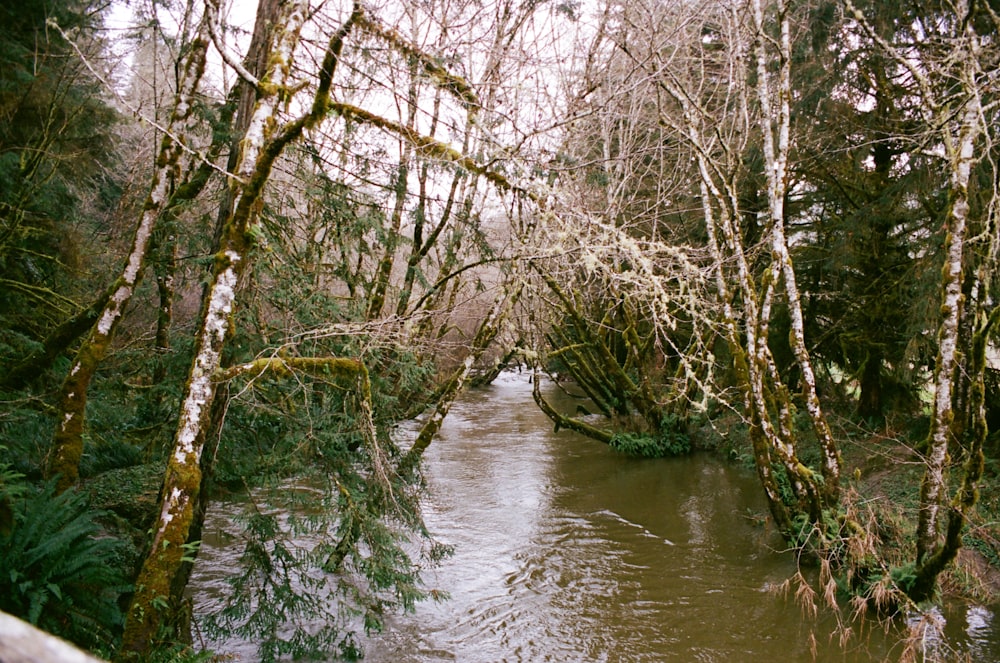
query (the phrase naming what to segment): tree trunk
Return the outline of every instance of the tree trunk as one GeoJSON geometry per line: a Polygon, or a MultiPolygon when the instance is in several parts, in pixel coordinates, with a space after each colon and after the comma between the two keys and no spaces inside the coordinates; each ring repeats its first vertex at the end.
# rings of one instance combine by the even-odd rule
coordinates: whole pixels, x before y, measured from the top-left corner
{"type": "Polygon", "coordinates": [[[869,348],[863,367],[859,381],[858,416],[867,419],[881,418],[883,413],[882,374],[882,355],[874,348],[869,348]]]}
{"type": "Polygon", "coordinates": [[[799,367],[807,409],[821,449],[823,483],[819,487],[825,508],[835,507],[839,499],[841,458],[818,397],[815,376],[805,338],[801,299],[785,233],[785,198],[787,194],[791,120],[791,68],[792,56],[788,7],[783,0],[779,0],[776,9],[780,25],[777,90],[771,91],[766,43],[767,39],[762,0],[753,0],[753,14],[756,31],[757,87],[764,152],[771,229],[772,251],[779,264],[791,325],[789,339],[799,367]],[[777,107],[776,118],[769,110],[777,107]]]}
{"type": "Polygon", "coordinates": [[[326,114],[332,78],[345,37],[362,14],[358,5],[329,42],[312,107],[302,116],[279,127],[275,124],[286,87],[291,81],[293,55],[309,11],[308,0],[290,0],[282,5],[274,22],[274,34],[265,57],[268,64],[253,109],[242,143],[236,173],[232,210],[222,228],[220,245],[216,254],[212,276],[206,289],[195,346],[195,355],[182,402],[173,452],[169,459],[160,500],[160,514],[154,528],[152,545],[136,582],[136,591],[126,617],[122,649],[124,655],[141,655],[148,651],[168,618],[161,609],[162,601],[177,593],[175,585],[185,559],[184,545],[188,542],[201,489],[201,458],[206,442],[206,430],[215,394],[215,381],[236,304],[236,290],[240,275],[247,270],[250,259],[249,239],[258,217],[261,198],[273,165],[285,147],[326,114]]]}
{"type": "Polygon", "coordinates": [[[975,142],[979,132],[979,108],[975,102],[979,99],[975,95],[967,105],[959,131],[958,144],[952,147],[951,204],[946,223],[945,263],[942,272],[942,289],[941,318],[938,329],[938,352],[935,364],[933,384],[935,388],[925,472],[921,487],[920,509],[917,530],[917,564],[922,565],[939,546],[939,514],[943,496],[946,492],[945,477],[950,434],[954,413],[952,404],[954,371],[960,352],[958,345],[959,323],[962,316],[962,280],[964,244],[969,212],[968,186],[973,163],[975,142]]]}
{"type": "Polygon", "coordinates": [[[195,96],[204,68],[207,45],[207,23],[202,21],[197,35],[191,44],[181,68],[181,80],[156,162],[157,167],[153,175],[151,188],[142,211],[125,267],[88,337],[80,348],[60,391],[58,411],[60,417],[46,469],[46,476],[58,476],[57,489],[62,491],[75,484],[79,474],[79,465],[83,450],[83,430],[89,385],[94,373],[106,354],[125,309],[132,297],[145,265],[152,235],[158,218],[168,201],[177,166],[184,148],[174,139],[180,133],[192,110],[195,96]]]}

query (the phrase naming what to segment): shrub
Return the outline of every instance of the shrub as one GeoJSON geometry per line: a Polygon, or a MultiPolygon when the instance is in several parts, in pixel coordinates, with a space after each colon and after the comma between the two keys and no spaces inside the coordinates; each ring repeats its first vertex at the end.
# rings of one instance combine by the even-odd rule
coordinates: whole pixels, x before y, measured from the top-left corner
{"type": "Polygon", "coordinates": [[[652,458],[681,455],[689,452],[691,447],[690,439],[678,418],[672,415],[666,415],[661,422],[660,432],[654,436],[649,434],[620,432],[615,434],[609,443],[612,448],[622,453],[639,457],[652,458]]]}
{"type": "Polygon", "coordinates": [[[122,613],[117,603],[120,593],[126,589],[119,566],[114,561],[119,543],[112,538],[97,538],[101,530],[94,520],[96,513],[89,511],[86,497],[72,490],[56,495],[54,481],[49,481],[39,490],[26,490],[12,482],[0,483],[1,498],[10,496],[12,521],[9,530],[0,534],[0,608],[45,630],[91,649],[106,649],[112,646],[122,624],[122,613]]]}

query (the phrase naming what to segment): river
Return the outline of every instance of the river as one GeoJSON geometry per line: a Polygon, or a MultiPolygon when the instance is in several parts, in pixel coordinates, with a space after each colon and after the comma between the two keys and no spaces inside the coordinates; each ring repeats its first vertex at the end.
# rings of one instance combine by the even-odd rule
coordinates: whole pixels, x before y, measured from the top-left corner
{"type": "MultiPolygon", "coordinates": [[[[762,519],[765,507],[754,472],[699,454],[677,459],[642,460],[625,457],[603,445],[568,431],[554,432],[551,423],[533,404],[528,376],[507,372],[489,387],[469,391],[455,406],[424,459],[429,492],[425,522],[438,539],[455,547],[455,554],[424,575],[427,586],[450,593],[450,600],[419,604],[415,613],[389,618],[385,632],[365,639],[366,660],[381,662],[616,661],[740,662],[769,661],[875,661],[899,659],[898,631],[887,636],[878,628],[853,626],[856,634],[844,648],[830,641],[835,619],[821,610],[817,618],[804,617],[793,597],[783,598],[772,591],[795,572],[794,560],[762,519]]],[[[1000,635],[990,608],[960,605],[945,610],[945,641],[951,652],[938,660],[955,660],[956,652],[978,663],[1000,663],[1000,635]]],[[[213,509],[205,526],[205,541],[189,588],[195,598],[219,591],[217,580],[240,552],[215,545],[213,533],[232,526],[225,509],[213,509]]],[[[226,643],[224,650],[253,661],[252,643],[226,643]]],[[[574,403],[549,384],[549,398],[571,411],[574,403]]]]}

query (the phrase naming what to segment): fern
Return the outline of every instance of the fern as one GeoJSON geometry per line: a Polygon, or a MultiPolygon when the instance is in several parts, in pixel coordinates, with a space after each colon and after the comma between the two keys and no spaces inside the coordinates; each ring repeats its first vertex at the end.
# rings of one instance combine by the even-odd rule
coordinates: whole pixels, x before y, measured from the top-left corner
{"type": "Polygon", "coordinates": [[[46,630],[90,649],[111,647],[122,622],[122,614],[116,600],[126,588],[119,566],[113,562],[119,543],[112,538],[98,538],[100,530],[84,496],[72,491],[55,494],[54,482],[48,482],[39,491],[25,491],[25,495],[12,501],[13,522],[9,531],[0,534],[0,608],[46,630]]]}

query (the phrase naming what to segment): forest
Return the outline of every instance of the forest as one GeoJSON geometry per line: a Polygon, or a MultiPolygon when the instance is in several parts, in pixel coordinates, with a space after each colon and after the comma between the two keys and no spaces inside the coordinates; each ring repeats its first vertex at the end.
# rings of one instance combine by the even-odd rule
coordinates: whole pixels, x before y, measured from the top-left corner
{"type": "Polygon", "coordinates": [[[197,557],[205,514],[220,495],[253,496],[239,520],[246,543],[227,603],[197,628],[259,638],[261,660],[362,656],[359,634],[439,596],[421,583],[421,570],[450,553],[422,521],[422,459],[458,396],[513,367],[533,373],[535,401],[556,426],[599,440],[622,454],[648,458],[704,452],[754,470],[768,509],[761,517],[798,555],[797,601],[843,620],[893,620],[954,593],[1000,603],[1000,306],[1000,145],[1000,3],[993,0],[318,0],[26,0],[0,5],[0,609],[110,660],[212,661],[192,640],[192,610],[184,591],[197,557]],[[550,405],[539,386],[545,379],[574,384],[588,399],[574,414],[550,405]],[[289,545],[288,531],[309,534],[309,549],[289,545]],[[418,421],[414,436],[399,435],[400,421],[418,421]],[[298,625],[319,615],[326,625],[317,631],[298,625]]]}

